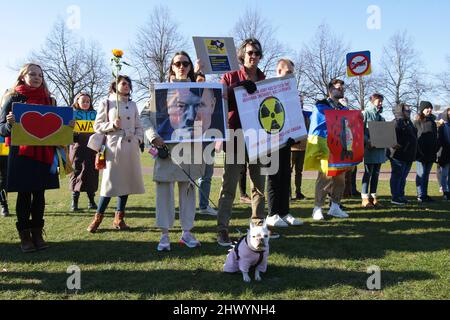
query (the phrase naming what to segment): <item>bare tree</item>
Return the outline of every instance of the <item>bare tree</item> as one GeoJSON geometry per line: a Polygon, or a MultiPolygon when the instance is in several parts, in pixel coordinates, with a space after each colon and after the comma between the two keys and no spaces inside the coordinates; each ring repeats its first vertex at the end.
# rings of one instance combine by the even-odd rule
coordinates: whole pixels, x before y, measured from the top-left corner
{"type": "Polygon", "coordinates": [[[450,99],[450,54],[447,58],[447,71],[445,71],[438,75],[437,79],[438,83],[438,89],[443,92],[442,93],[443,97],[450,99]]]}
{"type": "Polygon", "coordinates": [[[343,39],[333,34],[328,25],[320,25],[313,39],[303,46],[296,62],[301,68],[297,71],[301,74],[297,76],[304,82],[300,85],[305,94],[305,98],[310,102],[320,99],[328,95],[327,88],[330,81],[336,78],[343,78],[346,73],[346,64],[345,55],[348,50],[348,45],[344,44],[343,39]]]}
{"type": "Polygon", "coordinates": [[[187,50],[188,43],[184,37],[179,33],[177,24],[173,21],[168,7],[164,6],[158,6],[153,9],[146,24],[139,29],[135,40],[131,48],[131,65],[135,68],[138,78],[135,82],[139,85],[136,91],[140,94],[137,100],[147,99],[149,95],[149,84],[152,82],[163,82],[167,80],[167,76],[170,66],[170,62],[173,54],[181,50],[187,50]]]}
{"type": "Polygon", "coordinates": [[[52,93],[55,94],[59,103],[63,103],[69,106],[73,104],[75,96],[83,91],[87,91],[93,99],[93,104],[97,103],[100,97],[106,94],[107,83],[109,79],[105,58],[99,45],[95,42],[90,42],[87,47],[83,40],[78,38],[67,28],[65,23],[62,19],[58,19],[46,40],[45,44],[39,52],[32,54],[31,59],[38,62],[42,67],[52,93]]]}
{"type": "Polygon", "coordinates": [[[351,106],[355,106],[359,109],[364,110],[368,104],[370,99],[371,95],[376,92],[381,92],[378,88],[379,78],[379,74],[371,74],[367,76],[355,77],[351,78],[351,79],[347,86],[347,96],[349,99],[351,106]]]}
{"type": "Polygon", "coordinates": [[[392,107],[401,102],[410,103],[417,108],[417,97],[421,97],[426,92],[428,87],[424,82],[423,74],[421,70],[421,63],[418,55],[413,46],[413,41],[408,35],[406,31],[396,33],[389,41],[388,45],[384,47],[381,61],[382,77],[382,84],[385,94],[386,106],[392,107]]]}
{"type": "Polygon", "coordinates": [[[246,10],[236,23],[232,31],[232,35],[239,46],[245,39],[251,38],[255,38],[259,40],[263,49],[264,57],[260,64],[260,69],[267,75],[272,75],[275,69],[276,63],[287,51],[287,47],[279,42],[275,37],[276,32],[276,28],[274,27],[255,9],[247,8],[246,10]]]}

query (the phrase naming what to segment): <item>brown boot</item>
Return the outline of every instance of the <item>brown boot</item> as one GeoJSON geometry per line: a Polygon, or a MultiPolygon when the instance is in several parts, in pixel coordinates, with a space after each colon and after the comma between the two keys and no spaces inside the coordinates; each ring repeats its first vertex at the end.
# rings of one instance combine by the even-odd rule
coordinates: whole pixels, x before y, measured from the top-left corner
{"type": "Polygon", "coordinates": [[[374,207],[378,208],[382,207],[381,203],[379,202],[378,201],[376,197],[372,199],[371,200],[371,201],[374,207]]]}
{"type": "Polygon", "coordinates": [[[372,208],[373,206],[373,205],[367,197],[366,199],[362,199],[362,207],[365,208],[372,208]]]}
{"type": "Polygon", "coordinates": [[[127,226],[124,220],[124,217],[125,213],[123,212],[117,211],[115,214],[115,218],[113,222],[113,228],[114,228],[118,230],[126,230],[130,229],[129,226],[127,226]]]}
{"type": "Polygon", "coordinates": [[[87,231],[92,232],[90,233],[95,233],[102,222],[104,215],[102,214],[96,213],[94,217],[94,219],[92,223],[91,223],[87,229],[87,231]]]}
{"type": "Polygon", "coordinates": [[[21,242],[21,248],[22,252],[27,253],[35,252],[36,250],[35,246],[33,243],[31,235],[31,231],[32,230],[29,229],[25,230],[19,231],[19,235],[21,242]]]}
{"type": "Polygon", "coordinates": [[[39,250],[41,250],[49,248],[49,246],[45,241],[43,238],[43,228],[32,228],[31,231],[32,240],[36,249],[39,250]]]}

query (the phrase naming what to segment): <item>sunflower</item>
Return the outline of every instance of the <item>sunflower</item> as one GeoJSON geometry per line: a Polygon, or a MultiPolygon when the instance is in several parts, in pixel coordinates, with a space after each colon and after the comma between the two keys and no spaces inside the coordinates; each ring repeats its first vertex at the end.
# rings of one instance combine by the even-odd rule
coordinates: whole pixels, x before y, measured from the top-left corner
{"type": "Polygon", "coordinates": [[[114,49],[112,52],[115,57],[118,58],[122,58],[122,57],[124,53],[123,51],[118,49],[114,49]]]}

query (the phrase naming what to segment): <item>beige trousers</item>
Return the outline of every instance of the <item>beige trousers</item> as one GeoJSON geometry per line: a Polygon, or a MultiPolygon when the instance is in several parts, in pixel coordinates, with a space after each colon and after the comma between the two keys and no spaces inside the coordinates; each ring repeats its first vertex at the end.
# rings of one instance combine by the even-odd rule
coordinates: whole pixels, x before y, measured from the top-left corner
{"type": "MultiPolygon", "coordinates": [[[[164,229],[169,229],[174,226],[175,218],[175,205],[174,192],[175,182],[156,182],[156,227],[164,229]]],[[[181,226],[184,231],[188,231],[193,229],[196,211],[196,193],[192,184],[188,182],[178,182],[179,196],[179,215],[181,226]]]]}

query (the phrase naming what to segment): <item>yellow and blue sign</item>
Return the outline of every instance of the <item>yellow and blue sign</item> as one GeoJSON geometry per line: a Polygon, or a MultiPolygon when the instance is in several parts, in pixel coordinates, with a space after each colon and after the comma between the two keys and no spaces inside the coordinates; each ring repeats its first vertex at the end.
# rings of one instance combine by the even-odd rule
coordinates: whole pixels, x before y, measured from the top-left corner
{"type": "Polygon", "coordinates": [[[5,138],[4,137],[0,137],[0,156],[8,156],[9,152],[9,146],[7,146],[5,142],[5,138]]]}
{"type": "Polygon", "coordinates": [[[361,51],[357,52],[348,53],[346,58],[347,62],[347,73],[348,77],[364,76],[372,74],[371,65],[371,55],[370,51],[361,51]]]}
{"type": "Polygon", "coordinates": [[[94,133],[94,123],[96,118],[97,112],[95,111],[91,111],[78,110],[74,111],[74,117],[75,123],[74,132],[77,133],[94,133]]]}
{"type": "Polygon", "coordinates": [[[73,129],[69,124],[73,119],[73,109],[68,107],[61,107],[23,104],[15,103],[13,106],[13,111],[16,121],[13,125],[11,137],[11,145],[16,146],[57,146],[68,145],[73,142],[73,129]]]}

